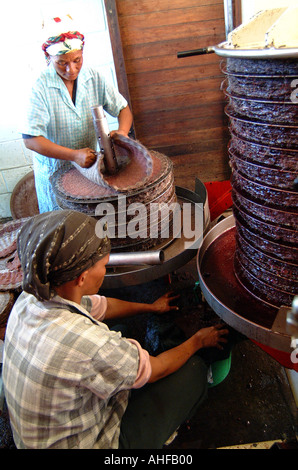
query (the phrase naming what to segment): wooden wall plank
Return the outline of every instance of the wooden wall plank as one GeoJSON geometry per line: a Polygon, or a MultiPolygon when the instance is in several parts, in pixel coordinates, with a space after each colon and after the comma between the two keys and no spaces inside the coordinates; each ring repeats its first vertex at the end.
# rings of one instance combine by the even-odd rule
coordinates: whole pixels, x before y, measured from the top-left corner
{"type": "Polygon", "coordinates": [[[146,27],[146,22],[142,28],[140,28],[136,17],[130,18],[136,20],[136,25],[134,28],[132,21],[124,22],[121,35],[123,39],[123,48],[132,43],[136,44],[153,43],[177,39],[189,38],[193,38],[194,41],[202,36],[213,34],[216,29],[222,18],[214,18],[213,20],[193,21],[189,21],[184,14],[184,22],[174,24],[168,23],[159,23],[158,18],[149,18],[146,20],[154,22],[154,26],[150,28],[146,27]]]}
{"type": "MultiPolygon", "coordinates": [[[[221,88],[224,76],[221,70],[221,58],[214,54],[203,55],[178,59],[176,53],[217,44],[225,39],[224,12],[222,0],[115,0],[131,105],[134,117],[134,126],[137,138],[147,147],[161,152],[167,155],[173,160],[176,179],[182,186],[193,189],[195,175],[203,181],[222,180],[229,178],[230,172],[227,153],[227,145],[229,137],[224,109],[226,102],[221,88]]],[[[114,2],[106,0],[106,4],[114,2]]]]}
{"type": "MultiPolygon", "coordinates": [[[[178,51],[190,50],[215,44],[218,44],[222,39],[224,33],[224,29],[222,26],[221,21],[218,21],[218,24],[212,23],[212,31],[208,30],[205,34],[201,34],[199,38],[194,36],[170,39],[162,41],[156,41],[152,43],[130,44],[125,47],[125,50],[126,64],[131,60],[135,60],[144,58],[170,56],[176,57],[178,51]]],[[[189,59],[195,59],[190,57],[189,57],[189,59]]],[[[176,66],[179,66],[178,62],[176,66]]]]}
{"type": "Polygon", "coordinates": [[[142,40],[144,31],[153,36],[157,30],[161,30],[162,37],[168,38],[175,37],[177,33],[174,29],[181,25],[195,25],[205,31],[210,27],[212,21],[224,18],[223,17],[223,10],[216,5],[209,6],[201,6],[189,8],[173,9],[162,11],[145,13],[138,15],[133,15],[121,16],[121,30],[126,32],[126,37],[123,38],[123,45],[126,46],[126,38],[142,40]],[[164,28],[164,34],[161,29],[164,28]]]}
{"type": "MultiPolygon", "coordinates": [[[[130,93],[133,100],[136,104],[138,100],[142,101],[158,99],[169,96],[187,95],[198,92],[205,93],[204,99],[208,97],[208,91],[219,91],[222,100],[222,95],[218,85],[219,81],[217,77],[207,78],[200,78],[196,76],[191,80],[169,83],[150,83],[145,87],[140,88],[136,86],[130,89],[130,93]]],[[[153,107],[156,108],[156,103],[153,107]]]]}
{"type": "Polygon", "coordinates": [[[206,78],[206,73],[210,73],[209,78],[218,77],[218,86],[220,87],[224,77],[218,76],[219,71],[219,65],[216,61],[215,63],[209,63],[207,67],[199,66],[193,66],[178,68],[170,68],[168,69],[147,71],[142,74],[140,71],[132,74],[128,74],[128,80],[130,89],[137,87],[145,87],[155,85],[168,83],[170,84],[177,83],[179,84],[184,81],[186,82],[206,78]]]}
{"type": "Polygon", "coordinates": [[[206,0],[199,2],[196,0],[163,0],[162,2],[159,0],[140,0],[136,2],[135,0],[117,0],[117,8],[119,16],[128,16],[128,14],[133,15],[142,14],[149,12],[167,11],[169,10],[191,8],[196,7],[199,5],[204,6],[217,4],[218,6],[222,3],[218,0],[206,0]]]}
{"type": "MultiPolygon", "coordinates": [[[[152,134],[145,139],[143,137],[142,141],[145,142],[148,147],[164,153],[169,156],[177,156],[178,152],[175,151],[175,147],[180,149],[179,155],[182,156],[186,153],[196,153],[201,149],[213,149],[219,147],[217,140],[219,140],[225,136],[223,127],[220,123],[218,127],[208,128],[199,128],[199,130],[189,130],[185,128],[180,128],[176,127],[175,133],[162,133],[162,125],[160,135],[158,136],[159,144],[157,147],[157,140],[156,135],[152,135],[152,134]],[[176,144],[178,140],[180,144],[176,144]],[[166,148],[168,152],[164,152],[166,148]],[[187,149],[184,153],[184,148],[187,149]]],[[[197,155],[199,161],[201,156],[197,155]]],[[[208,165],[208,160],[204,162],[208,165]]]]}
{"type": "MultiPolygon", "coordinates": [[[[146,134],[149,132],[145,130],[145,123],[148,122],[148,128],[152,126],[151,121],[159,122],[163,122],[165,127],[175,126],[177,122],[200,118],[206,118],[211,115],[219,121],[222,122],[222,103],[218,91],[216,91],[216,95],[217,100],[214,100],[208,97],[209,101],[205,100],[194,108],[191,99],[191,94],[187,102],[183,96],[179,99],[173,96],[172,100],[173,104],[172,107],[165,108],[164,104],[169,107],[168,100],[164,99],[160,101],[161,111],[156,110],[156,104],[153,99],[149,104],[152,106],[148,106],[148,100],[144,103],[144,107],[139,101],[139,108],[137,109],[138,113],[135,114],[135,118],[138,122],[144,124],[144,128],[142,134],[146,134]],[[164,122],[169,118],[172,122],[170,123],[164,122]]],[[[195,94],[192,98],[196,98],[195,94]]]]}

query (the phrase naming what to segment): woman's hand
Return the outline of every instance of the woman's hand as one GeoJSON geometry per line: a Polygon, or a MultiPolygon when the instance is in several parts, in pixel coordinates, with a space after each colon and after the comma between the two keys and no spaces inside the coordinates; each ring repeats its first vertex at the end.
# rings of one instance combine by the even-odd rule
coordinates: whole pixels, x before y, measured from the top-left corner
{"type": "Polygon", "coordinates": [[[228,330],[219,325],[201,329],[181,344],[171,349],[165,351],[156,356],[150,356],[150,362],[152,369],[151,377],[148,382],[152,383],[165,377],[174,372],[184,365],[189,358],[201,348],[210,347],[215,347],[223,350],[222,343],[226,343],[227,340],[224,336],[228,334],[228,330]]]}
{"type": "Polygon", "coordinates": [[[84,149],[75,150],[74,153],[74,159],[73,161],[83,168],[88,168],[92,166],[95,162],[97,158],[97,152],[90,148],[82,148],[84,149]]]}
{"type": "Polygon", "coordinates": [[[107,309],[105,317],[106,319],[128,317],[140,314],[147,313],[162,314],[168,312],[172,310],[178,310],[178,307],[170,305],[169,303],[180,296],[173,296],[171,291],[164,295],[151,304],[134,302],[126,301],[118,299],[107,297],[107,309]]]}
{"type": "Polygon", "coordinates": [[[110,136],[111,138],[116,135],[118,134],[119,135],[123,135],[124,137],[128,137],[128,134],[124,131],[117,129],[119,130],[113,130],[110,132],[110,136]]]}
{"type": "Polygon", "coordinates": [[[97,152],[90,148],[86,148],[75,150],[68,148],[64,147],[54,143],[42,136],[36,136],[28,139],[24,139],[25,147],[47,157],[63,160],[76,162],[80,166],[83,168],[88,168],[94,164],[97,158],[97,152]]]}
{"type": "Polygon", "coordinates": [[[178,307],[174,305],[170,305],[170,303],[180,297],[179,295],[173,295],[173,292],[168,292],[155,301],[151,306],[153,307],[154,313],[161,314],[174,310],[179,310],[179,308],[178,307]]]}
{"type": "Polygon", "coordinates": [[[196,332],[195,335],[200,339],[202,346],[201,345],[202,348],[209,347],[215,347],[219,349],[223,349],[222,343],[227,343],[227,338],[224,336],[229,333],[229,329],[224,329],[222,325],[215,325],[217,326],[206,327],[208,328],[203,328],[196,332]]]}

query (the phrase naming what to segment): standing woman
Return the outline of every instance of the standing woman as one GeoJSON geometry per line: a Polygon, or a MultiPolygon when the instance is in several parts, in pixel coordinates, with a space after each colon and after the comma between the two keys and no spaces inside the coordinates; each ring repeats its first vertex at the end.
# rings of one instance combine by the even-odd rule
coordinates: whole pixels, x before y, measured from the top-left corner
{"type": "Polygon", "coordinates": [[[91,111],[92,106],[102,106],[111,116],[118,117],[119,127],[117,132],[127,136],[132,124],[132,115],[126,100],[99,72],[91,68],[83,67],[83,57],[84,37],[80,32],[74,30],[71,18],[67,17],[63,21],[59,18],[53,18],[51,26],[52,30],[42,48],[45,54],[48,66],[41,74],[33,87],[23,135],[25,146],[35,152],[33,161],[34,165],[35,184],[40,213],[55,210],[59,210],[50,181],[50,176],[57,170],[62,168],[66,170],[71,167],[71,162],[75,162],[84,168],[90,167],[96,160],[97,139],[93,123],[91,111]]]}

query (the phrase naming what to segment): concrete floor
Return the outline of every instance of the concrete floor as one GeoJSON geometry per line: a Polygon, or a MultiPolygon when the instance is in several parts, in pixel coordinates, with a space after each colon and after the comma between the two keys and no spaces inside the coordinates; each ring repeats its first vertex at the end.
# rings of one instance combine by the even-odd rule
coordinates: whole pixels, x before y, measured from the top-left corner
{"type": "Polygon", "coordinates": [[[295,412],[293,400],[284,369],[279,364],[250,341],[246,340],[235,346],[232,355],[232,361],[230,373],[222,383],[209,390],[209,397],[199,412],[189,423],[185,423],[178,432],[178,436],[169,447],[177,449],[203,449],[233,446],[240,446],[251,443],[262,443],[268,441],[288,441],[292,442],[296,440],[295,419],[295,412]]]}

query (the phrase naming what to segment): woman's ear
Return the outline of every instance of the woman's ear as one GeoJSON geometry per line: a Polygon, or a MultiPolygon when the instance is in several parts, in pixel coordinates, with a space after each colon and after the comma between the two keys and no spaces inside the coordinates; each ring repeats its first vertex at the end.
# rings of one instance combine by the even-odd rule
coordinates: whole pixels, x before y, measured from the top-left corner
{"type": "Polygon", "coordinates": [[[88,274],[88,270],[84,271],[78,276],[77,281],[77,285],[78,287],[82,287],[84,284],[88,274]]]}

